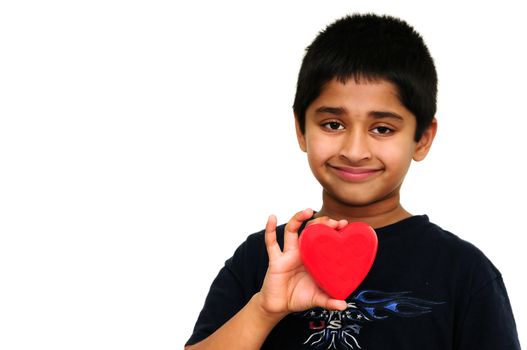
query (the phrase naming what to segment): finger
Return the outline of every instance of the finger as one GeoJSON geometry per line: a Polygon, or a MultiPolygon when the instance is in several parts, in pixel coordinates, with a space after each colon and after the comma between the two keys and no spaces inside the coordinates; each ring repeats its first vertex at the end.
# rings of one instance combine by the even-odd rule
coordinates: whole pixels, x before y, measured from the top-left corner
{"type": "Polygon", "coordinates": [[[323,293],[316,295],[313,301],[315,307],[316,306],[321,307],[330,310],[345,310],[347,307],[347,302],[344,300],[339,300],[330,298],[327,294],[323,293]]]}
{"type": "Polygon", "coordinates": [[[284,252],[289,250],[298,248],[298,230],[304,221],[310,218],[313,214],[312,209],[305,209],[295,214],[287,224],[285,228],[284,239],[284,252]]]}
{"type": "Polygon", "coordinates": [[[337,228],[340,222],[325,216],[311,220],[308,224],[309,225],[319,224],[323,224],[325,225],[333,228],[337,228]]]}
{"type": "Polygon", "coordinates": [[[296,233],[304,221],[310,218],[313,214],[313,210],[308,208],[296,213],[290,220],[287,224],[285,228],[286,233],[287,232],[294,232],[296,233]]]}
{"type": "Polygon", "coordinates": [[[343,228],[348,225],[348,221],[344,219],[338,221],[338,225],[337,229],[339,229],[339,230],[343,228]]]}
{"type": "Polygon", "coordinates": [[[326,307],[324,308],[331,310],[337,310],[342,311],[346,310],[348,306],[346,301],[342,300],[332,299],[328,299],[327,303],[326,301],[326,307]]]}
{"type": "Polygon", "coordinates": [[[267,222],[265,230],[265,242],[269,258],[270,261],[277,258],[281,256],[281,251],[276,238],[276,228],[277,220],[274,215],[270,215],[267,222]]]}

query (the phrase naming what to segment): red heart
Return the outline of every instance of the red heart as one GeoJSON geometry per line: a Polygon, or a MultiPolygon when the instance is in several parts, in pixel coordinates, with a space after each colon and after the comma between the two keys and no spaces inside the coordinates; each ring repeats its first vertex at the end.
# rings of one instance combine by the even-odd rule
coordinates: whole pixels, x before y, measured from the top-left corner
{"type": "Polygon", "coordinates": [[[336,230],[323,224],[308,225],[301,233],[299,241],[301,258],[305,267],[321,289],[334,299],[345,300],[362,282],[372,267],[376,255],[378,243],[377,237],[372,227],[362,222],[352,222],[340,230],[336,230]]]}

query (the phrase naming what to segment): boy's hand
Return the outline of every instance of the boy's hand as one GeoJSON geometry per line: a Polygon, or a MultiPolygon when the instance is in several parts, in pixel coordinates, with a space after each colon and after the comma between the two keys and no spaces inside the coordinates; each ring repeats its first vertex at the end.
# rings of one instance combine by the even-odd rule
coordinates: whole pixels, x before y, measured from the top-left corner
{"type": "MultiPolygon", "coordinates": [[[[260,306],[267,315],[279,317],[283,317],[289,313],[303,311],[315,307],[320,307],[335,310],[344,310],[347,306],[345,301],[332,299],[319,288],[305,269],[301,261],[298,242],[298,230],[304,221],[310,218],[313,214],[312,209],[306,209],[294,215],[295,216],[286,224],[284,235],[284,249],[282,253],[276,239],[276,216],[270,215],[266,226],[265,239],[269,260],[269,266],[259,296],[260,306]]],[[[346,220],[335,221],[324,216],[313,220],[309,224],[322,223],[338,230],[348,224],[346,220]]]]}

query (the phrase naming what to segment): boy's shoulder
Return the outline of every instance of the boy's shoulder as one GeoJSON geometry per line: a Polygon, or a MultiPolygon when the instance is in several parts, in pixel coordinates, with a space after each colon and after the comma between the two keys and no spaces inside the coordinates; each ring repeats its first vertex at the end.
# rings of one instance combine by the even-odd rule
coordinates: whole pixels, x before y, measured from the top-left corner
{"type": "Polygon", "coordinates": [[[466,255],[467,258],[479,259],[488,261],[488,259],[482,251],[474,244],[462,238],[456,234],[444,229],[437,224],[430,221],[427,215],[420,216],[423,223],[421,227],[418,227],[419,232],[422,236],[422,240],[429,240],[431,245],[437,246],[437,249],[448,249],[454,253],[466,255]]]}
{"type": "Polygon", "coordinates": [[[438,248],[448,248],[468,254],[479,255],[483,254],[475,245],[461,238],[456,234],[444,229],[439,225],[430,221],[428,215],[415,215],[388,226],[379,228],[375,230],[380,240],[388,240],[392,239],[411,240],[419,244],[425,244],[426,241],[428,245],[436,246],[438,248]]]}
{"type": "Polygon", "coordinates": [[[436,264],[440,267],[444,266],[447,271],[445,273],[462,278],[470,279],[472,283],[472,290],[477,290],[484,285],[501,277],[501,273],[486,255],[474,244],[430,221],[427,215],[415,216],[409,219],[408,227],[403,234],[407,234],[406,239],[399,243],[404,244],[409,244],[413,246],[415,250],[422,251],[420,255],[421,260],[431,262],[431,265],[436,264]]]}

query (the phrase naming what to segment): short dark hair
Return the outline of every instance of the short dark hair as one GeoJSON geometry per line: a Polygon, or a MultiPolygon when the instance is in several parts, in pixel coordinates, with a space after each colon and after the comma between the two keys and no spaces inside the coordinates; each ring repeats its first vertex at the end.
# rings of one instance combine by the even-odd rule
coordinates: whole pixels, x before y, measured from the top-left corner
{"type": "Polygon", "coordinates": [[[423,133],[431,124],[436,112],[437,88],[437,74],[433,60],[421,36],[407,23],[395,17],[370,14],[354,14],[337,20],[320,33],[306,50],[299,73],[293,109],[300,125],[301,132],[305,134],[305,114],[308,107],[320,94],[325,84],[334,78],[343,83],[352,77],[357,81],[364,79],[371,81],[386,80],[396,85],[401,103],[417,118],[417,126],[415,136],[417,142],[423,133]]]}

